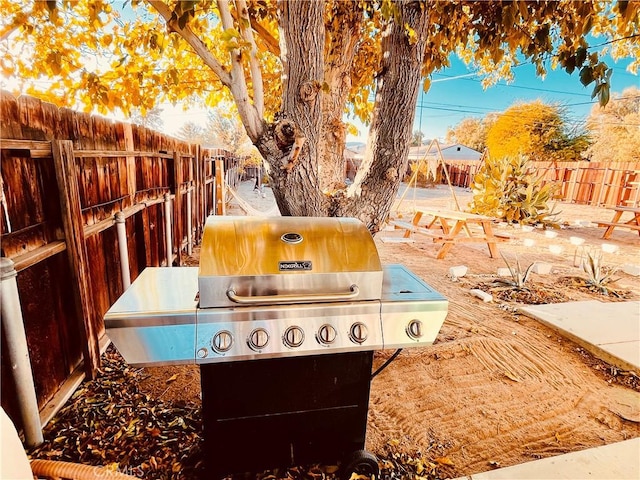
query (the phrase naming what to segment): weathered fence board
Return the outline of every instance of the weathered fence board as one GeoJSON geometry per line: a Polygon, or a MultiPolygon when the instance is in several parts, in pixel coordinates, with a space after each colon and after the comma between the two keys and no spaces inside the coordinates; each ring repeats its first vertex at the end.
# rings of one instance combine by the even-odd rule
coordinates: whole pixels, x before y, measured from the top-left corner
{"type": "Polygon", "coordinates": [[[60,195],[60,200],[67,252],[72,278],[71,287],[74,294],[77,317],[81,319],[84,327],[85,340],[84,346],[85,373],[89,378],[93,378],[100,364],[99,337],[99,329],[95,328],[98,323],[98,313],[94,307],[91,289],[92,284],[89,268],[89,263],[84,236],[80,204],[79,189],[77,179],[75,158],[71,141],[54,141],[52,145],[57,182],[60,195]]]}
{"type": "MultiPolygon", "coordinates": [[[[560,199],[567,202],[598,206],[637,205],[640,195],[640,162],[620,162],[608,164],[584,161],[577,162],[532,162],[529,169],[536,172],[544,179],[544,183],[554,183],[558,186],[560,199]]],[[[482,161],[445,161],[452,185],[471,189],[474,177],[481,167],[482,161]]],[[[442,182],[447,182],[443,175],[442,182]]]]}
{"type": "MultiPolygon", "coordinates": [[[[43,406],[59,391],[83,361],[86,374],[93,375],[99,363],[99,345],[104,332],[103,315],[122,292],[123,288],[114,215],[121,211],[125,220],[130,279],[134,280],[145,267],[180,263],[181,253],[190,240],[197,242],[207,214],[211,213],[213,204],[211,152],[147,129],[53,106],[31,97],[16,97],[0,91],[0,166],[2,255],[13,259],[18,273],[19,296],[26,311],[25,321],[39,405],[43,406]],[[166,248],[164,194],[172,196],[172,252],[166,248]]],[[[12,393],[11,376],[2,376],[2,405],[17,420],[12,393]]],[[[219,150],[214,153],[221,158],[230,157],[229,152],[219,150]]],[[[235,166],[238,159],[231,159],[228,163],[235,166]]]]}

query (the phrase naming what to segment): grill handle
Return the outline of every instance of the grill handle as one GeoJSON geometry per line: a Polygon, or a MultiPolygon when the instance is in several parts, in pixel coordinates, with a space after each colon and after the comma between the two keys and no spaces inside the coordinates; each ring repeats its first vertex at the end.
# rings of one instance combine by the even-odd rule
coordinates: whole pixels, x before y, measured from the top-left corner
{"type": "Polygon", "coordinates": [[[290,303],[306,303],[319,302],[340,301],[352,299],[359,295],[359,289],[357,285],[352,284],[349,292],[341,293],[329,293],[309,294],[303,295],[295,294],[252,296],[239,296],[233,288],[229,288],[226,293],[228,298],[232,301],[241,304],[260,304],[269,303],[273,304],[290,303]]]}

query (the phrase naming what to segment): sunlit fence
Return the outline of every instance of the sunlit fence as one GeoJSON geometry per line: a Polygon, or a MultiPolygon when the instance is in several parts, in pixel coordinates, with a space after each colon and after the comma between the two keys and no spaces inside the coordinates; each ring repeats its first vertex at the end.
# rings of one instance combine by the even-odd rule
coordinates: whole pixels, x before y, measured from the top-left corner
{"type": "MultiPolygon", "coordinates": [[[[208,150],[144,128],[58,107],[27,96],[16,98],[4,91],[0,95],[1,204],[0,220],[2,256],[13,260],[17,274],[18,291],[39,407],[44,413],[52,402],[69,393],[68,382],[80,373],[94,374],[99,364],[100,349],[106,343],[103,315],[131,281],[147,266],[180,265],[183,257],[200,238],[206,216],[216,208],[215,168],[224,169],[232,181],[237,177],[238,160],[225,150],[208,150]]],[[[2,407],[11,412],[17,410],[12,375],[2,375],[2,407]]],[[[11,372],[11,364],[2,347],[2,372],[11,372]]]]}
{"type": "MultiPolygon", "coordinates": [[[[640,199],[640,162],[626,162],[604,163],[581,161],[579,162],[532,162],[530,168],[543,177],[546,183],[556,183],[559,187],[559,193],[561,201],[580,204],[611,207],[620,205],[637,206],[640,199]]],[[[473,184],[473,178],[480,168],[483,161],[445,161],[452,185],[470,189],[473,184]]],[[[442,181],[446,183],[446,175],[440,175],[442,181]]]]}

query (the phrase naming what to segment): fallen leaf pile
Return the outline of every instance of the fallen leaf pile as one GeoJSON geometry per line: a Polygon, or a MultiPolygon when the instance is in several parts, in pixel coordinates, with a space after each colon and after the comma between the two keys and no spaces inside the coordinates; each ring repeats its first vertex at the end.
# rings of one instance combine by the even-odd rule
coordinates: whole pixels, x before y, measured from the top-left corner
{"type": "Polygon", "coordinates": [[[127,365],[111,346],[102,357],[102,366],[96,380],[84,382],[44,430],[45,443],[29,452],[32,458],[67,461],[91,465],[98,465],[136,477],[158,480],[169,479],[192,479],[199,478],[198,472],[202,471],[202,462],[200,457],[201,429],[200,409],[176,402],[168,403],[151,398],[138,390],[138,383],[142,376],[140,371],[127,365]]]}
{"type": "MultiPolygon", "coordinates": [[[[143,369],[136,369],[126,364],[115,349],[111,345],[102,357],[101,367],[97,379],[84,382],[44,429],[44,443],[28,452],[32,459],[57,460],[104,467],[139,478],[154,480],[208,480],[201,449],[202,425],[200,407],[183,402],[159,400],[141,392],[138,386],[144,376],[143,369]]],[[[389,479],[440,480],[440,468],[454,464],[447,457],[423,458],[419,453],[411,455],[401,451],[396,445],[389,444],[385,452],[377,452],[382,478],[389,479]]],[[[240,476],[234,478],[253,478],[263,480],[337,480],[341,476],[337,465],[317,465],[293,467],[240,476]]],[[[176,379],[168,378],[168,384],[176,379]]]]}

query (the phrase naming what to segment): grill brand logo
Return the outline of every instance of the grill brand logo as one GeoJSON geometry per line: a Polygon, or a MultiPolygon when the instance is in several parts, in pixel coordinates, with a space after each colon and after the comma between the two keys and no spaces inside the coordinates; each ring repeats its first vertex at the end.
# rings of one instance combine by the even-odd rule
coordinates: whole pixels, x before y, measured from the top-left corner
{"type": "Polygon", "coordinates": [[[312,261],[280,261],[279,264],[279,271],[308,271],[312,270],[312,261]]]}

